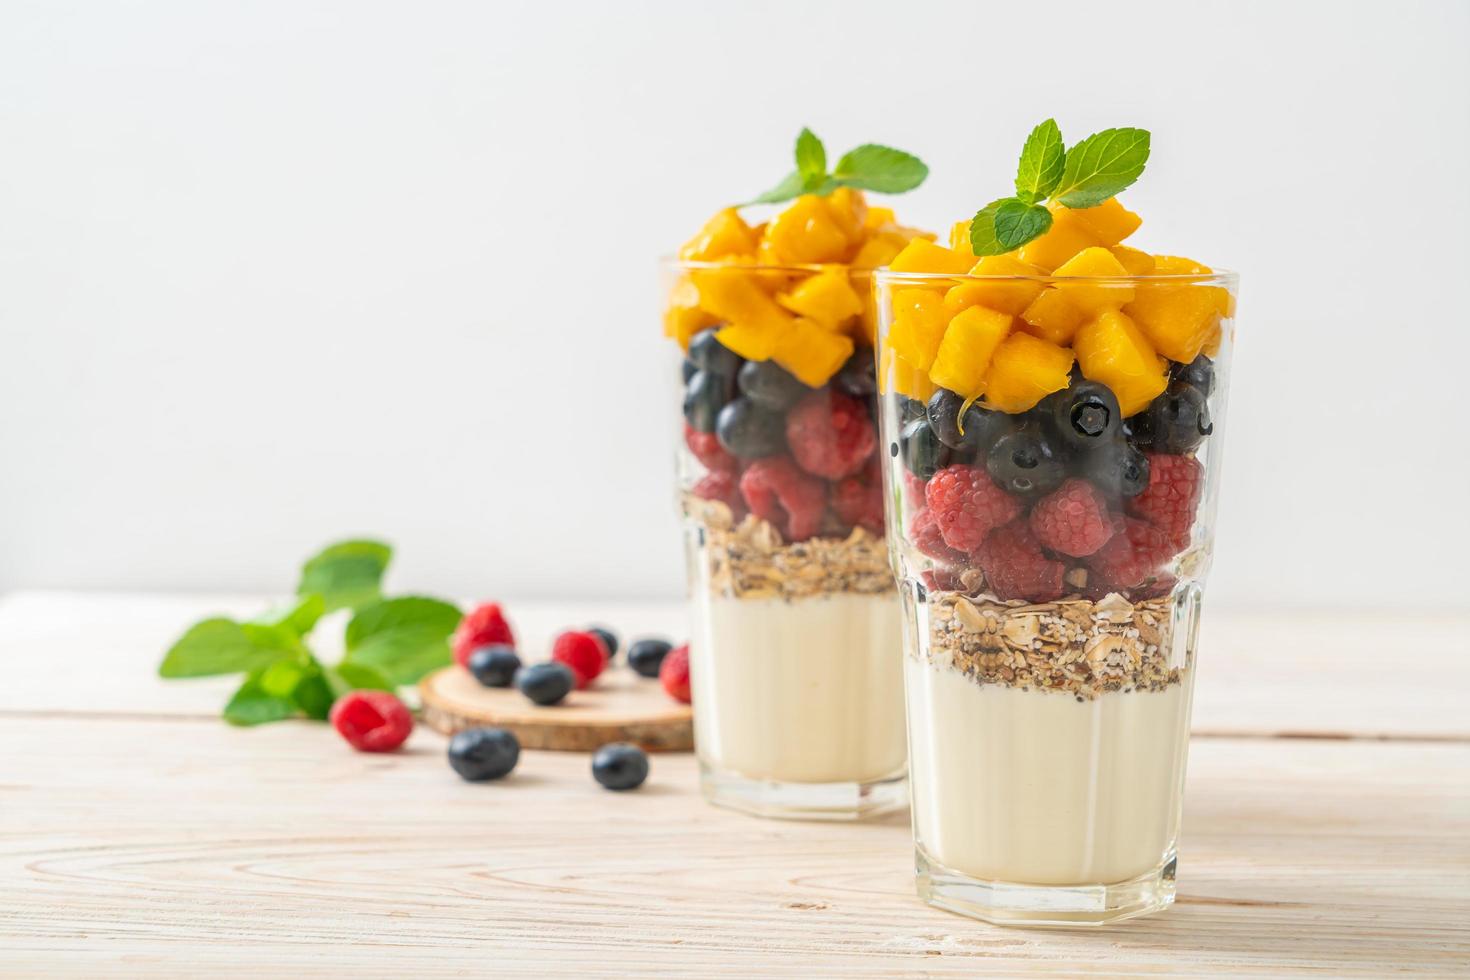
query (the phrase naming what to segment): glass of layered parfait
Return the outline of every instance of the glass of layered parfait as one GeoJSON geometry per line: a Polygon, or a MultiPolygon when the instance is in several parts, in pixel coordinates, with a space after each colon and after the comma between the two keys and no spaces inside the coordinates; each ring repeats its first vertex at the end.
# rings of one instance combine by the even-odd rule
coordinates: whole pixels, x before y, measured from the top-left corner
{"type": "Polygon", "coordinates": [[[1236,279],[1187,259],[1150,254],[1122,244],[1141,220],[1111,197],[1085,210],[1052,205],[1049,231],[1010,253],[974,255],[969,221],[957,224],[948,248],[917,241],[877,274],[882,432],[891,505],[889,540],[902,594],[912,810],[919,894],[933,905],[998,923],[1098,924],[1163,908],[1172,902],[1202,586],[1210,561],[1236,279]]]}
{"type": "Polygon", "coordinates": [[[824,196],[802,195],[766,223],[752,227],[733,209],[721,211],[665,267],[665,333],[679,343],[683,358],[683,442],[678,459],[678,485],[685,521],[691,609],[690,665],[696,745],[705,796],[715,803],[766,816],[842,819],[880,812],[906,803],[900,612],[884,540],[883,489],[876,418],[875,321],[870,271],[896,256],[919,233],[896,224],[891,209],[868,206],[861,191],[841,187],[824,196]]]}

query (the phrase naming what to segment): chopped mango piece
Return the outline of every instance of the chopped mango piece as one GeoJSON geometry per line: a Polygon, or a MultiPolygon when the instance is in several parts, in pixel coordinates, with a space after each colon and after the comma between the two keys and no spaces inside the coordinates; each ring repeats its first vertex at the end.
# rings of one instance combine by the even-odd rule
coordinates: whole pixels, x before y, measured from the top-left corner
{"type": "Polygon", "coordinates": [[[1184,257],[1161,255],[1155,255],[1155,275],[1209,275],[1214,272],[1211,268],[1195,261],[1184,257]]]}
{"type": "Polygon", "coordinates": [[[951,229],[949,239],[949,246],[951,250],[964,254],[974,256],[973,247],[970,236],[970,227],[973,219],[955,222],[951,229]]]}
{"type": "Polygon", "coordinates": [[[770,253],[779,260],[778,264],[823,264],[843,261],[852,243],[823,198],[813,195],[803,195],[770,220],[763,241],[770,243],[770,253]]]}
{"type": "Polygon", "coordinates": [[[687,351],[690,340],[695,333],[718,322],[718,318],[699,307],[699,291],[690,279],[686,277],[679,280],[670,292],[664,315],[664,335],[674,339],[687,351]]]}
{"type": "Polygon", "coordinates": [[[888,232],[871,237],[861,246],[851,261],[851,267],[859,269],[872,269],[888,265],[907,245],[908,239],[896,233],[888,232]]]}
{"type": "Polygon", "coordinates": [[[911,364],[926,372],[932,365],[947,324],[941,294],[929,289],[917,288],[900,288],[893,293],[893,322],[888,335],[888,345],[911,364]]]}
{"type": "Polygon", "coordinates": [[[1122,309],[1136,323],[1158,352],[1175,361],[1187,364],[1199,354],[1220,322],[1220,294],[1229,292],[1219,287],[1186,284],[1174,285],[1149,283],[1140,286],[1135,299],[1122,309]]]}
{"type": "Polygon", "coordinates": [[[849,187],[839,187],[831,192],[825,199],[827,207],[836,223],[850,244],[862,240],[868,206],[861,190],[849,187]]]}
{"type": "Polygon", "coordinates": [[[777,305],[762,283],[762,276],[736,267],[727,269],[702,269],[691,272],[690,277],[698,291],[700,306],[713,315],[733,323],[745,323],[777,330],[786,328],[792,316],[777,305]]]}
{"type": "Polygon", "coordinates": [[[824,385],[843,365],[852,354],[856,346],[850,337],[830,330],[810,319],[799,317],[777,341],[772,356],[774,361],[808,386],[815,388],[824,385]]]}
{"type": "Polygon", "coordinates": [[[716,337],[722,345],[744,358],[757,361],[769,360],[774,352],[779,341],[786,332],[786,328],[774,328],[769,325],[745,322],[726,324],[718,329],[716,337]]]}
{"type": "Polygon", "coordinates": [[[755,253],[758,239],[734,208],[728,208],[719,212],[708,221],[698,234],[678,250],[679,258],[688,261],[717,261],[730,255],[751,255],[755,253]]]}
{"type": "MultiPolygon", "coordinates": [[[[1074,282],[1058,281],[1054,287],[1066,296],[1069,303],[1090,318],[1108,309],[1117,309],[1134,299],[1135,290],[1131,282],[1117,283],[1074,282]]],[[[1127,271],[1115,256],[1104,247],[1091,247],[1081,251],[1055,270],[1054,275],[1060,279],[1071,277],[1127,277],[1127,271]]]]}
{"type": "Polygon", "coordinates": [[[1107,385],[1118,399],[1124,417],[1130,416],[1142,410],[1168,386],[1167,361],[1157,355],[1146,336],[1128,316],[1118,311],[1108,310],[1083,325],[1074,339],[1073,346],[1084,377],[1107,385]]]}
{"type": "Polygon", "coordinates": [[[871,230],[877,230],[886,225],[896,223],[896,215],[892,208],[877,206],[870,206],[867,210],[863,223],[865,228],[871,230]]]}
{"type": "Polygon", "coordinates": [[[1129,275],[1138,276],[1144,276],[1153,273],[1155,269],[1155,260],[1153,256],[1143,251],[1124,245],[1113,245],[1108,249],[1125,269],[1129,275]]]}
{"type": "Polygon", "coordinates": [[[1049,394],[1067,387],[1073,358],[1073,351],[1025,333],[1012,333],[997,347],[992,355],[985,385],[985,399],[988,404],[1007,413],[1016,413],[1028,410],[1049,394]]]}
{"type": "Polygon", "coordinates": [[[1114,197],[1092,208],[1073,210],[1075,217],[1096,236],[1101,244],[1108,246],[1116,245],[1128,237],[1141,226],[1142,220],[1140,216],[1126,208],[1114,197]]]}
{"type": "Polygon", "coordinates": [[[891,261],[888,268],[896,272],[911,272],[961,274],[969,271],[975,261],[973,255],[960,253],[921,239],[910,241],[900,254],[891,261]]]}
{"type": "Polygon", "coordinates": [[[985,389],[985,377],[996,349],[1010,332],[1013,319],[1012,315],[978,306],[970,306],[949,321],[929,373],[930,379],[937,384],[967,397],[978,395],[985,389]]]}
{"type": "Polygon", "coordinates": [[[1083,313],[1070,303],[1062,292],[1055,288],[1047,288],[1020,314],[1024,323],[1023,330],[1037,337],[1062,346],[1070,344],[1077,331],[1088,318],[1083,313]]]}
{"type": "MultiPolygon", "coordinates": [[[[1019,315],[1042,292],[1043,283],[1024,278],[1013,279],[963,280],[946,293],[946,308],[955,313],[969,306],[980,305],[1012,315],[1019,315]]],[[[970,271],[970,275],[986,277],[1029,277],[1041,275],[1040,270],[1021,261],[1011,254],[981,257],[970,271]]]]}
{"type": "Polygon", "coordinates": [[[1048,206],[1053,216],[1053,224],[1045,234],[1020,247],[1018,255],[1021,260],[1048,272],[1063,264],[1074,255],[1086,248],[1101,245],[1100,241],[1094,233],[1076,217],[1077,213],[1062,206],[1053,204],[1048,206]]]}
{"type": "Polygon", "coordinates": [[[1217,321],[1209,337],[1206,340],[1202,352],[1212,359],[1218,356],[1221,346],[1223,338],[1223,331],[1222,324],[1217,321]]]}
{"type": "Polygon", "coordinates": [[[878,376],[880,394],[895,392],[920,401],[927,401],[937,389],[925,371],[911,364],[889,347],[883,353],[878,376]]]}
{"type": "Polygon", "coordinates": [[[776,296],[776,301],[787,310],[816,321],[829,330],[837,330],[848,320],[861,312],[862,304],[859,296],[853,287],[845,270],[841,268],[832,268],[802,280],[789,291],[776,296]]]}

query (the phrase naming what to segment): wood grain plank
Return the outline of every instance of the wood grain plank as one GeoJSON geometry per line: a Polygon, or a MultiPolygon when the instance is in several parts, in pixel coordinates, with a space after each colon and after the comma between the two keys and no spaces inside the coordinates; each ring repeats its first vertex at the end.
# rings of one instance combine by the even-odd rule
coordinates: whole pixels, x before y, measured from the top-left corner
{"type": "Polygon", "coordinates": [[[1448,975],[1470,969],[1470,744],[1204,739],[1193,744],[1178,907],[1163,916],[1100,933],[1002,930],[929,909],[914,898],[906,818],[853,826],[762,821],[716,810],[698,799],[690,756],[658,756],[645,790],[614,796],[592,783],[585,755],[528,752],[515,776],[501,784],[465,785],[446,769],[439,735],[420,730],[405,753],[379,758],[345,752],[325,727],[292,722],[249,731],[174,721],[0,717],[0,974],[325,976],[346,973],[640,975],[662,970],[715,977],[772,973],[832,976],[1118,973],[1130,975],[1448,975]]]}

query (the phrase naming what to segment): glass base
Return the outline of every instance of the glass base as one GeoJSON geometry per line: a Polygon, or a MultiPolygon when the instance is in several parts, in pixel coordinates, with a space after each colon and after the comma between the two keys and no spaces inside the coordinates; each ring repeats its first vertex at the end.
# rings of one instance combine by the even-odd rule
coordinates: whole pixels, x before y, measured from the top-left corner
{"type": "Polygon", "coordinates": [[[754,779],[712,767],[701,761],[701,788],[704,796],[712,804],[767,818],[808,820],[860,820],[900,810],[908,805],[907,777],[904,773],[871,782],[802,783],[754,779]]]}
{"type": "Polygon", "coordinates": [[[1172,850],[1156,869],[1120,883],[1075,886],[1022,884],[978,879],[945,867],[933,860],[920,846],[915,853],[918,895],[930,905],[998,925],[1075,927],[1098,926],[1160,911],[1174,904],[1176,857],[1172,850]]]}

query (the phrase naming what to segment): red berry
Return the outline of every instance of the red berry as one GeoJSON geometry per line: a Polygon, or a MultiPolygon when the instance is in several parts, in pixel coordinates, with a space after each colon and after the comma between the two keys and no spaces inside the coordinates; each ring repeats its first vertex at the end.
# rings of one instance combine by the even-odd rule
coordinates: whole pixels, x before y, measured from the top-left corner
{"type": "Polygon", "coordinates": [[[357,690],[345,694],[334,703],[329,714],[330,723],[343,738],[357,750],[368,752],[385,752],[395,750],[406,741],[413,728],[414,723],[412,715],[402,702],[391,692],[377,690],[357,690]]]}
{"type": "Polygon", "coordinates": [[[692,488],[692,494],[703,499],[720,501],[729,507],[735,521],[742,520],[747,511],[745,502],[740,492],[737,476],[733,472],[719,471],[711,471],[697,481],[692,488]]]}
{"type": "Polygon", "coordinates": [[[1203,490],[1204,472],[1202,464],[1192,456],[1164,454],[1146,454],[1149,464],[1149,483],[1143,492],[1129,499],[1125,506],[1129,514],[1147,521],[1166,535],[1179,551],[1188,545],[1197,507],[1203,490]]]}
{"type": "Polygon", "coordinates": [[[596,633],[581,631],[566,631],[557,636],[552,646],[551,661],[563,664],[571,670],[576,680],[576,690],[585,689],[606,667],[609,657],[607,646],[596,633]]]}
{"type": "Polygon", "coordinates": [[[721,472],[733,472],[738,469],[738,461],[722,446],[714,433],[701,433],[686,422],[684,426],[684,434],[685,444],[693,455],[709,470],[721,472]]]}
{"type": "Polygon", "coordinates": [[[950,547],[945,543],[932,511],[925,508],[915,512],[910,519],[908,534],[909,539],[920,552],[939,561],[949,563],[960,563],[966,558],[965,554],[950,547]]]}
{"type": "Polygon", "coordinates": [[[864,403],[852,397],[831,391],[822,391],[807,396],[789,411],[786,422],[787,443],[798,464],[808,472],[833,481],[857,473],[876,449],[877,437],[864,403]]]}
{"type": "Polygon", "coordinates": [[[1030,529],[1043,547],[1063,555],[1082,557],[1097,551],[1113,534],[1112,520],[1104,495],[1086,480],[1067,479],[1061,486],[1035,504],[1029,518],[1030,529]]]}
{"type": "Polygon", "coordinates": [[[687,704],[691,702],[689,659],[689,647],[685,644],[669,652],[663,659],[659,673],[660,682],[664,690],[674,699],[687,704]]]}
{"type": "Polygon", "coordinates": [[[790,541],[805,540],[820,530],[826,507],[827,493],[823,482],[803,472],[787,457],[775,456],[758,460],[748,465],[740,479],[740,491],[751,511],[772,524],[790,541]]]}
{"type": "Polygon", "coordinates": [[[1025,520],[1016,522],[989,532],[976,557],[985,576],[987,589],[999,599],[1020,599],[1030,602],[1048,602],[1063,595],[1066,567],[1062,562],[1047,558],[1025,520]]]}
{"type": "Polygon", "coordinates": [[[925,492],[926,482],[905,468],[901,470],[904,500],[911,507],[923,507],[925,503],[925,492]]]}
{"type": "Polygon", "coordinates": [[[499,603],[490,602],[479,605],[463,617],[453,636],[452,642],[455,661],[461,666],[466,666],[471,652],[479,647],[495,644],[515,646],[514,633],[499,603]]]}
{"type": "Polygon", "coordinates": [[[880,536],[884,530],[884,502],[881,470],[875,456],[861,473],[841,480],[831,485],[830,500],[832,510],[845,525],[852,526],[860,525],[880,536]]]}
{"type": "Polygon", "coordinates": [[[1131,517],[1115,518],[1113,535],[1105,545],[1087,559],[1087,564],[1101,579],[1097,586],[1111,591],[1132,589],[1147,581],[1180,550],[1163,531],[1143,520],[1131,517]]]}
{"type": "Polygon", "coordinates": [[[1015,519],[1023,509],[1021,502],[996,485],[984,470],[956,463],[940,470],[928,482],[925,493],[926,500],[944,540],[949,546],[964,552],[973,552],[980,546],[990,531],[1015,519]]]}

